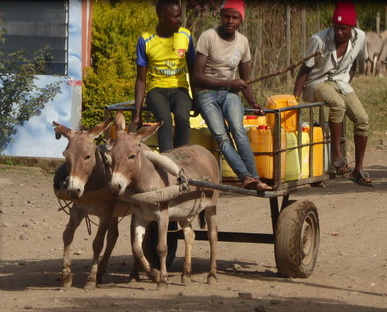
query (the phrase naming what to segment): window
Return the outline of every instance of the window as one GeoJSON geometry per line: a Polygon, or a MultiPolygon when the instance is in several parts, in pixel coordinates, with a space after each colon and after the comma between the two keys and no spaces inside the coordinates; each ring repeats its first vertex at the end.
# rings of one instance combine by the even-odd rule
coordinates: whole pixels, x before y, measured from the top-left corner
{"type": "Polygon", "coordinates": [[[0,48],[3,54],[3,57],[10,53],[24,49],[28,51],[28,57],[32,58],[33,52],[48,46],[48,52],[52,55],[53,59],[46,73],[48,75],[68,75],[67,67],[68,33],[68,0],[25,1],[13,0],[0,0],[0,18],[3,22],[1,26],[5,29],[4,44],[0,44],[0,48]]]}

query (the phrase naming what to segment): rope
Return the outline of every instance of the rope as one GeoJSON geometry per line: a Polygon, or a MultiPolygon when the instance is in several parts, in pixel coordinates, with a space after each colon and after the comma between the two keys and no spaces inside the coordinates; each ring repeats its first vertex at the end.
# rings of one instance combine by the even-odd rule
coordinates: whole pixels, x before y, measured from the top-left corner
{"type": "MultiPolygon", "coordinates": [[[[69,210],[71,209],[70,205],[73,204],[73,201],[69,201],[63,200],[58,198],[58,202],[60,206],[60,208],[58,208],[58,211],[63,211],[68,215],[70,215],[70,212],[65,210],[68,208],[69,210]],[[61,203],[63,202],[64,204],[61,203]]],[[[85,217],[87,230],[89,235],[91,235],[91,224],[95,225],[95,226],[99,227],[99,223],[97,223],[91,220],[88,214],[86,217],[85,217]]],[[[120,223],[127,214],[127,213],[130,209],[129,205],[124,215],[118,220],[118,224],[120,223]]],[[[64,189],[62,188],[59,193],[60,196],[60,194],[64,189]]]]}
{"type": "Polygon", "coordinates": [[[120,223],[127,214],[128,210],[129,211],[130,208],[129,205],[124,215],[118,220],[118,225],[120,223]]]}
{"type": "MultiPolygon", "coordinates": [[[[202,204],[206,197],[204,190],[204,187],[201,187],[201,193],[198,212],[188,220],[186,226],[176,230],[168,230],[167,233],[173,233],[178,232],[183,230],[192,224],[193,221],[202,210],[202,204]]],[[[179,173],[179,175],[178,180],[182,187],[187,187],[188,190],[188,177],[184,175],[184,171],[182,168],[179,173]]],[[[204,181],[209,181],[210,179],[208,176],[204,178],[204,181]]],[[[194,209],[195,205],[194,205],[191,211],[191,213],[194,209]]]]}
{"type": "Polygon", "coordinates": [[[320,51],[316,51],[316,52],[310,55],[309,55],[295,63],[292,64],[288,67],[280,70],[274,73],[272,73],[262,76],[258,78],[253,79],[246,81],[247,84],[251,84],[265,79],[279,75],[284,73],[300,65],[307,60],[311,58],[322,54],[321,53],[320,51]]]}
{"type": "Polygon", "coordinates": [[[60,208],[58,208],[58,211],[63,211],[68,215],[70,215],[70,212],[65,210],[67,209],[65,208],[69,208],[69,210],[71,209],[70,205],[74,202],[70,201],[67,201],[59,199],[58,197],[58,202],[60,206],[60,208]],[[62,200],[64,203],[64,205],[62,204],[62,200]]]}
{"type": "MultiPolygon", "coordinates": [[[[57,197],[60,208],[58,208],[58,211],[63,211],[68,215],[70,215],[70,211],[71,209],[70,205],[71,205],[75,202],[73,201],[68,201],[60,199],[60,195],[64,190],[64,189],[63,185],[61,189],[60,189],[58,197],[57,197]],[[65,210],[68,208],[69,211],[65,210]]],[[[91,235],[91,223],[97,226],[100,226],[94,222],[90,219],[88,215],[85,217],[86,227],[89,235],[91,235]]]]}
{"type": "Polygon", "coordinates": [[[181,193],[190,191],[189,190],[189,183],[188,185],[189,178],[184,174],[184,170],[182,167],[179,171],[178,178],[177,176],[177,181],[179,185],[179,189],[181,193]]]}
{"type": "Polygon", "coordinates": [[[74,202],[72,201],[68,201],[60,199],[60,196],[62,192],[64,189],[63,184],[61,188],[59,191],[59,195],[57,196],[58,202],[60,206],[60,208],[58,208],[58,211],[63,211],[68,215],[70,215],[70,212],[65,210],[67,209],[65,208],[71,209],[70,205],[74,202]],[[62,203],[63,201],[64,205],[62,203]]]}
{"type": "Polygon", "coordinates": [[[87,229],[89,235],[91,235],[91,223],[95,224],[96,223],[92,222],[88,215],[85,217],[85,221],[87,229]]]}

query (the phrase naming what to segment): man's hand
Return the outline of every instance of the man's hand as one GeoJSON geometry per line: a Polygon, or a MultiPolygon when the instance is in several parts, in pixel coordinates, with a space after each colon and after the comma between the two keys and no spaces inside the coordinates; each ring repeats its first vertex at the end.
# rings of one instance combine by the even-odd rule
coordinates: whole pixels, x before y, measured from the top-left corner
{"type": "Polygon", "coordinates": [[[130,132],[136,132],[140,127],[141,129],[142,124],[141,111],[137,110],[135,110],[132,115],[132,122],[130,126],[130,132]]]}
{"type": "Polygon", "coordinates": [[[231,80],[230,81],[230,88],[235,90],[237,91],[241,91],[247,88],[248,86],[248,85],[244,80],[240,79],[233,79],[231,80]]]}
{"type": "Polygon", "coordinates": [[[261,116],[265,116],[266,114],[258,103],[255,102],[250,104],[253,109],[254,109],[253,112],[256,115],[261,116]]]}

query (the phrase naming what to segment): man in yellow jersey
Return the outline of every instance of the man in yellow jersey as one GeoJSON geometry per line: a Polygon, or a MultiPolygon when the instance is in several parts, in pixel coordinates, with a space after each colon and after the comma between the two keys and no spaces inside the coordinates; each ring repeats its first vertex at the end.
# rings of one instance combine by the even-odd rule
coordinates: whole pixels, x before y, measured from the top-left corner
{"type": "Polygon", "coordinates": [[[141,124],[141,108],[145,95],[147,73],[149,78],[148,85],[148,92],[146,96],[146,102],[148,107],[158,121],[163,120],[163,124],[158,131],[159,152],[164,152],[183,145],[189,144],[190,132],[189,114],[192,107],[192,100],[188,92],[189,86],[187,79],[187,73],[191,74],[195,55],[193,41],[189,30],[181,27],[182,19],[182,11],[178,0],[159,0],[156,6],[156,10],[159,22],[154,32],[144,32],[139,39],[137,45],[137,77],[135,87],[135,111],[132,118],[131,131],[136,131],[141,124]],[[175,137],[173,133],[171,111],[174,115],[175,131],[175,137]]]}
{"type": "MultiPolygon", "coordinates": [[[[135,132],[141,124],[141,109],[145,96],[147,83],[146,78],[148,74],[148,82],[146,100],[147,106],[158,121],[163,120],[163,124],[158,130],[158,141],[160,153],[188,144],[190,139],[190,128],[189,117],[192,106],[192,100],[188,93],[189,84],[187,80],[187,72],[191,77],[195,55],[195,51],[192,38],[189,30],[181,27],[182,19],[182,10],[178,0],[159,0],[156,6],[156,11],[159,21],[154,32],[143,32],[138,40],[137,47],[137,77],[135,87],[135,111],[132,116],[132,122],[130,131],[135,132]],[[174,115],[175,129],[174,137],[171,111],[174,115]]],[[[156,250],[157,240],[157,226],[149,226],[147,230],[146,241],[148,248],[145,252],[148,259],[154,267],[159,267],[159,261],[156,250]]],[[[168,233],[168,244],[167,267],[171,264],[175,256],[177,245],[177,240],[172,233],[168,233]]],[[[168,230],[177,230],[177,222],[170,222],[168,230]]]]}

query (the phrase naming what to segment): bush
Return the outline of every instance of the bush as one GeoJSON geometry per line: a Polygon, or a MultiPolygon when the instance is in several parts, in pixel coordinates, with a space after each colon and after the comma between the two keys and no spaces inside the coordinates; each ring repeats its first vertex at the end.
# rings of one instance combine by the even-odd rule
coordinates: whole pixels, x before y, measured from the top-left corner
{"type": "Polygon", "coordinates": [[[134,99],[134,88],[136,76],[136,45],[138,38],[143,31],[153,31],[157,23],[157,17],[155,11],[155,6],[148,1],[124,1],[114,4],[104,1],[94,2],[93,13],[92,40],[92,67],[86,70],[84,76],[82,123],[88,128],[96,124],[104,119],[104,107],[110,104],[129,101],[134,99]]]}

